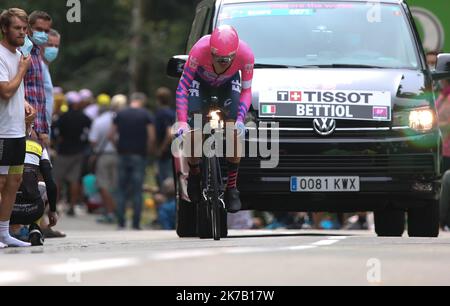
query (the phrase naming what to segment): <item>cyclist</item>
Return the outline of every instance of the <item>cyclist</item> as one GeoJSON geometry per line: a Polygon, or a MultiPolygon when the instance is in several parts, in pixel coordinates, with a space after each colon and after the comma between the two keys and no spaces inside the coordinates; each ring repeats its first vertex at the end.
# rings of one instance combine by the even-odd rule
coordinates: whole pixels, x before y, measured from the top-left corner
{"type": "Polygon", "coordinates": [[[23,181],[17,195],[11,219],[11,225],[14,227],[20,225],[29,225],[29,235],[27,240],[34,246],[38,246],[43,245],[44,241],[43,234],[38,225],[39,221],[43,216],[45,211],[47,200],[50,207],[48,215],[49,219],[49,226],[52,227],[56,225],[58,221],[58,216],[56,210],[57,188],[53,178],[52,167],[47,150],[39,141],[35,132],[31,130],[30,136],[26,139],[26,152],[23,181]],[[40,175],[44,179],[45,185],[39,183],[40,175]]]}
{"type": "MultiPolygon", "coordinates": [[[[235,143],[238,143],[237,138],[245,135],[245,126],[244,122],[252,100],[252,84],[254,64],[254,55],[250,47],[244,41],[240,40],[237,32],[232,26],[224,25],[215,29],[213,33],[200,39],[192,49],[177,90],[177,118],[180,129],[177,133],[185,135],[191,132],[193,125],[193,118],[195,114],[200,114],[209,106],[204,103],[209,101],[212,92],[216,93],[219,99],[219,104],[224,113],[227,127],[232,126],[235,131],[235,143]]],[[[237,180],[240,161],[235,147],[234,157],[228,159],[228,180],[224,199],[229,213],[236,213],[242,209],[239,192],[237,188],[237,180]]],[[[188,161],[190,170],[188,182],[188,194],[192,202],[199,202],[201,191],[201,181],[200,158],[191,157],[188,161]]],[[[202,143],[192,141],[193,146],[198,146],[202,143]]],[[[194,133],[190,134],[194,137],[194,133]]]]}

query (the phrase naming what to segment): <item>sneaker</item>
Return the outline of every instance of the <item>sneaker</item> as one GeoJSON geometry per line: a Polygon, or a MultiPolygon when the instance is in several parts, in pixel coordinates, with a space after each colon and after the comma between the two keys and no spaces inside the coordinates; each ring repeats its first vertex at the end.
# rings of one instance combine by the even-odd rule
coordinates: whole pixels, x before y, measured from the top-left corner
{"type": "Polygon", "coordinates": [[[32,246],[43,246],[44,244],[44,238],[42,232],[40,228],[37,224],[33,224],[30,226],[29,241],[32,246]]]}
{"type": "Polygon", "coordinates": [[[68,209],[67,214],[68,217],[75,217],[75,209],[72,207],[68,209]]]}
{"type": "Polygon", "coordinates": [[[225,193],[224,199],[228,213],[235,213],[239,212],[242,208],[242,204],[240,198],[240,192],[236,189],[238,188],[234,188],[232,189],[227,189],[225,193]]]}
{"type": "Polygon", "coordinates": [[[97,218],[97,223],[102,224],[108,224],[106,225],[116,224],[115,217],[111,215],[103,215],[103,216],[98,219],[97,218]]]}
{"type": "Polygon", "coordinates": [[[0,242],[0,249],[4,249],[9,247],[7,245],[0,242]]]}
{"type": "Polygon", "coordinates": [[[198,203],[201,199],[201,175],[190,175],[188,179],[188,185],[187,187],[188,195],[192,203],[198,203]]]}
{"type": "Polygon", "coordinates": [[[66,236],[66,234],[62,232],[54,230],[50,228],[48,228],[44,230],[43,233],[45,239],[60,238],[65,238],[66,236]]]}

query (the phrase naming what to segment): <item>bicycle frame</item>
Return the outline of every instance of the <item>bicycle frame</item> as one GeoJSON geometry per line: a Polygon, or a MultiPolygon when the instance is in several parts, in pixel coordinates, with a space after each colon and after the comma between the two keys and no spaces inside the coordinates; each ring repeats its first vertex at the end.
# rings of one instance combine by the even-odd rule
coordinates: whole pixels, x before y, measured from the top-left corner
{"type": "MultiPolygon", "coordinates": [[[[221,209],[225,209],[225,204],[223,199],[225,190],[224,189],[223,179],[220,167],[219,158],[215,155],[211,157],[204,156],[202,161],[203,165],[203,183],[204,187],[202,193],[204,202],[206,203],[207,211],[207,217],[211,222],[213,239],[217,241],[221,239],[221,209]]],[[[210,135],[204,135],[207,137],[212,136],[220,129],[224,128],[224,122],[220,117],[221,110],[218,106],[218,101],[217,97],[211,97],[211,101],[207,116],[211,129],[210,135]]],[[[214,142],[212,150],[215,150],[215,144],[214,142]]]]}

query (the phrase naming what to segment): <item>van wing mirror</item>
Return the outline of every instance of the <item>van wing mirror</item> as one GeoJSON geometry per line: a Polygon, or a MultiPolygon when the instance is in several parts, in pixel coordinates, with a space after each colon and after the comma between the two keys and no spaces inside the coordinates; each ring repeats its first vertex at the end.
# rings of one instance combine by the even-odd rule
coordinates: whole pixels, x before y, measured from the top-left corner
{"type": "Polygon", "coordinates": [[[178,78],[182,76],[186,62],[188,61],[188,56],[186,55],[179,55],[172,57],[169,61],[167,67],[167,75],[171,77],[178,78]]]}
{"type": "Polygon", "coordinates": [[[439,54],[438,57],[436,69],[432,74],[434,80],[438,81],[439,80],[446,79],[450,79],[450,55],[449,53],[445,53],[443,54],[439,54]]]}

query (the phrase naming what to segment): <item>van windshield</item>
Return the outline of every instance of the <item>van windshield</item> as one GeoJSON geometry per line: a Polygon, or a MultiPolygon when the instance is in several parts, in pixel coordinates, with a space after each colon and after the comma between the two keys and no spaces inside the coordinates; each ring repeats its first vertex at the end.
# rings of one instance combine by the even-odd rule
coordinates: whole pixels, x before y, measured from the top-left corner
{"type": "Polygon", "coordinates": [[[236,4],[228,4],[223,6],[218,16],[218,25],[228,24],[235,27],[239,33],[241,39],[247,42],[252,48],[255,54],[257,63],[268,65],[305,66],[330,66],[334,67],[371,66],[386,68],[418,69],[421,65],[406,15],[401,6],[397,4],[371,3],[321,2],[313,2],[267,2],[236,4]]]}

